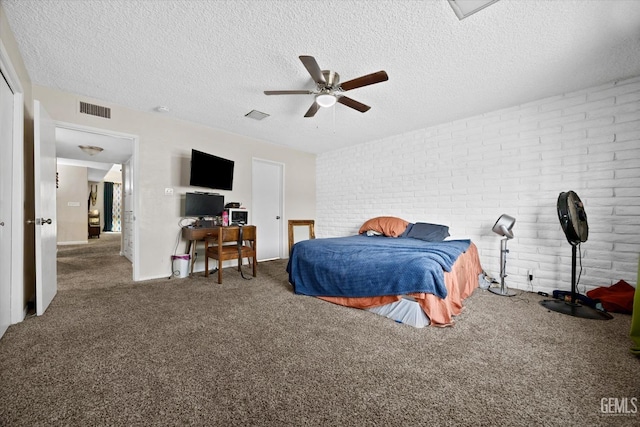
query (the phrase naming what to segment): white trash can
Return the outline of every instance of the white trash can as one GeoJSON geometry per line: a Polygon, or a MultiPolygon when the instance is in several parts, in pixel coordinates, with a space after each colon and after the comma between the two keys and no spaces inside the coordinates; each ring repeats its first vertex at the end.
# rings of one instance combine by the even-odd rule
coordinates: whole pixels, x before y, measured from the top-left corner
{"type": "Polygon", "coordinates": [[[186,278],[189,274],[190,254],[182,254],[176,255],[171,256],[172,260],[172,266],[173,276],[181,278],[186,278]]]}

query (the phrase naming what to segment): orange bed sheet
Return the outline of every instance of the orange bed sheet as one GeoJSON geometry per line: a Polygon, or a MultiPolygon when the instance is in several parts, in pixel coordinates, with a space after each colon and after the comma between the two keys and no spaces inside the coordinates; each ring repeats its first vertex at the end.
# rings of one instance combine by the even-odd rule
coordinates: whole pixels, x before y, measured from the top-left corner
{"type": "MultiPolygon", "coordinates": [[[[473,293],[478,286],[478,277],[482,270],[476,245],[472,242],[467,250],[458,258],[453,265],[451,272],[444,272],[445,283],[447,288],[447,297],[443,299],[433,294],[421,293],[408,294],[416,299],[430,320],[432,326],[449,326],[453,324],[453,317],[459,314],[463,308],[463,300],[473,293]]],[[[323,300],[344,306],[365,309],[392,303],[403,297],[399,295],[389,295],[387,296],[365,297],[317,297],[323,300]]]]}

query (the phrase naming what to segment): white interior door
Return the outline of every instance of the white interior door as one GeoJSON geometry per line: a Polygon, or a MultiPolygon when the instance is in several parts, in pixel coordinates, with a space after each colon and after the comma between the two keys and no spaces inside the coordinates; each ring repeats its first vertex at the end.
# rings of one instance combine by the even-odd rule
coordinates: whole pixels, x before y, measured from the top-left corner
{"type": "Polygon", "coordinates": [[[34,169],[35,203],[35,231],[36,297],[36,315],[42,315],[45,311],[57,293],[57,276],[56,253],[57,249],[56,236],[57,223],[56,218],[56,163],[55,124],[41,105],[39,101],[34,100],[34,169]]]}
{"type": "Polygon", "coordinates": [[[252,222],[257,228],[257,257],[260,261],[265,260],[282,258],[283,236],[283,186],[284,164],[257,159],[253,159],[252,166],[252,199],[251,212],[252,222]]]}
{"type": "Polygon", "coordinates": [[[12,258],[11,241],[12,219],[11,207],[12,189],[11,181],[13,172],[12,160],[13,146],[13,93],[0,73],[0,153],[0,209],[0,338],[4,334],[11,322],[11,274],[12,258]]]}

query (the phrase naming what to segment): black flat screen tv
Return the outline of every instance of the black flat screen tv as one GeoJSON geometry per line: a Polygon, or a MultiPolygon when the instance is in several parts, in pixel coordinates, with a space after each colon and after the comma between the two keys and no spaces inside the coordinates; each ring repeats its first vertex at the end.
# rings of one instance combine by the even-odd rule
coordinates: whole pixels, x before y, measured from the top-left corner
{"type": "Polygon", "coordinates": [[[193,186],[224,190],[232,190],[233,185],[234,165],[234,161],[223,158],[192,149],[190,179],[190,185],[193,186]]]}
{"type": "Polygon", "coordinates": [[[187,217],[195,217],[202,218],[219,216],[224,209],[224,196],[218,194],[202,193],[186,193],[184,216],[187,217]]]}

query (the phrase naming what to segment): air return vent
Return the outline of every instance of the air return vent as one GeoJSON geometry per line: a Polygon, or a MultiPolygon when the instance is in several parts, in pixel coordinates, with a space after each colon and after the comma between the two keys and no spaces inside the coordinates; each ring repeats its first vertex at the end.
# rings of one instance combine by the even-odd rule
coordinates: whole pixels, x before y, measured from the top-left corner
{"type": "Polygon", "coordinates": [[[92,104],[80,101],[80,113],[101,117],[109,119],[111,118],[111,109],[107,107],[92,104]]]}

